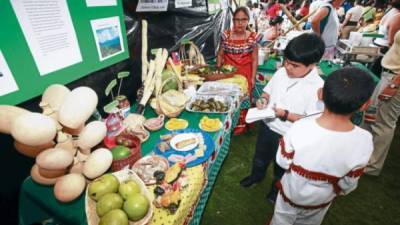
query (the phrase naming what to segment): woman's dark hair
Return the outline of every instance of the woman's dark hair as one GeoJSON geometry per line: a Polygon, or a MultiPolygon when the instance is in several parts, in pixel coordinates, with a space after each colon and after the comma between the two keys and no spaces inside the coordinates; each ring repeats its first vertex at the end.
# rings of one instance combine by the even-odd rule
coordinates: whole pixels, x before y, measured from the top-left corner
{"type": "Polygon", "coordinates": [[[284,21],[282,17],[280,16],[278,16],[269,21],[269,25],[272,26],[276,26],[274,25],[280,24],[284,21]]]}
{"type": "Polygon", "coordinates": [[[244,13],[245,13],[245,14],[249,20],[250,18],[249,13],[246,7],[238,7],[233,14],[233,19],[236,15],[236,14],[240,12],[240,11],[244,13]]]}
{"type": "Polygon", "coordinates": [[[341,69],[337,70],[331,73],[325,81],[323,89],[323,101],[327,109],[331,112],[341,115],[348,115],[353,113],[360,109],[361,106],[368,101],[372,94],[375,88],[375,84],[373,80],[369,74],[365,71],[361,69],[354,67],[348,67],[341,69]]]}
{"type": "Polygon", "coordinates": [[[306,33],[298,36],[291,40],[288,44],[284,51],[284,57],[292,61],[300,63],[306,66],[319,62],[323,55],[325,51],[325,45],[322,39],[318,35],[311,33],[306,33]]]}

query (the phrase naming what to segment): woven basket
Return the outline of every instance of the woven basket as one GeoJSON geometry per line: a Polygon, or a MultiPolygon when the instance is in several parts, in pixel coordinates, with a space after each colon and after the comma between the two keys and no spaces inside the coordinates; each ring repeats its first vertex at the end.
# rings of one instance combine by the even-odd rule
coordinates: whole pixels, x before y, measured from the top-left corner
{"type": "MultiPolygon", "coordinates": [[[[132,140],[133,146],[131,149],[131,153],[129,157],[117,160],[113,160],[111,167],[111,170],[114,172],[124,169],[126,167],[130,168],[135,162],[141,158],[141,141],[137,136],[129,135],[131,140],[132,140]]],[[[106,147],[111,150],[111,149],[117,145],[116,142],[116,137],[112,137],[114,138],[105,138],[103,142],[106,147]]]]}
{"type": "MultiPolygon", "coordinates": [[[[144,183],[134,171],[127,169],[119,171],[112,174],[117,177],[120,182],[122,182],[129,179],[133,180],[140,186],[141,192],[148,200],[150,206],[148,211],[145,217],[140,220],[135,222],[133,221],[129,221],[129,225],[144,225],[149,223],[153,215],[153,196],[152,196],[144,183]]],[[[88,225],[98,225],[101,219],[97,216],[96,209],[96,202],[89,197],[88,193],[88,189],[87,187],[85,198],[85,209],[87,220],[88,225]]]]}
{"type": "Polygon", "coordinates": [[[160,115],[162,114],[170,118],[173,118],[178,117],[185,108],[185,104],[184,104],[180,107],[173,106],[177,108],[178,109],[174,112],[169,112],[164,109],[161,103],[162,99],[162,91],[165,85],[170,81],[174,79],[176,79],[176,80],[178,84],[178,90],[179,92],[183,92],[182,84],[176,76],[171,76],[163,82],[156,96],[156,106],[155,110],[158,115],[160,115]]]}
{"type": "Polygon", "coordinates": [[[183,44],[182,43],[179,49],[179,53],[180,59],[185,68],[186,65],[187,66],[191,66],[204,64],[204,58],[199,49],[192,41],[188,41],[190,42],[183,44]]]}

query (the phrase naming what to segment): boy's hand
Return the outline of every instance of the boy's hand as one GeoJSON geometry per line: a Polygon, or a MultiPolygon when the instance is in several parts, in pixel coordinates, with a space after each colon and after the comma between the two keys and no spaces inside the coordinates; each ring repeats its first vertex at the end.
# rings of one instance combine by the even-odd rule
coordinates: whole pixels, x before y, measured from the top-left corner
{"type": "Polygon", "coordinates": [[[267,104],[267,100],[264,98],[260,98],[256,101],[256,105],[257,109],[261,110],[262,109],[266,108],[268,103],[267,104]]]}
{"type": "Polygon", "coordinates": [[[276,117],[281,118],[285,115],[285,110],[283,109],[274,107],[273,109],[275,112],[276,117]]]}

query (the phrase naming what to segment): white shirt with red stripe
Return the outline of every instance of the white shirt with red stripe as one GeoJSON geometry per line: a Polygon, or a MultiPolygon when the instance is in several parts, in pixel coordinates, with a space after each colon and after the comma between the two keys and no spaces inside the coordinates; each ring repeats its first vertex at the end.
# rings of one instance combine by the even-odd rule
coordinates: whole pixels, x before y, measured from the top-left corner
{"type": "Polygon", "coordinates": [[[317,118],[310,118],[301,120],[295,123],[281,141],[276,158],[278,164],[287,171],[281,180],[281,190],[284,196],[292,205],[305,206],[305,208],[326,205],[335,198],[337,194],[347,194],[355,189],[359,178],[368,162],[373,150],[372,134],[356,125],[353,130],[346,132],[339,132],[326,129],[320,126],[316,121],[317,118]]]}

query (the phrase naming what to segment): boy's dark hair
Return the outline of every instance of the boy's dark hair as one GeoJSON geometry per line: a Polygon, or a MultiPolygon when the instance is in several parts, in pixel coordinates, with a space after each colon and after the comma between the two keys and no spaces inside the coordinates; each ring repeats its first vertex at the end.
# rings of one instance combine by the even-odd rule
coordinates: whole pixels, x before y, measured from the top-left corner
{"type": "Polygon", "coordinates": [[[325,51],[325,45],[323,41],[320,37],[315,34],[311,33],[306,33],[298,36],[291,40],[288,44],[284,51],[284,57],[292,61],[300,63],[306,66],[311,64],[318,63],[322,57],[325,51]]]}
{"type": "Polygon", "coordinates": [[[323,101],[327,109],[332,112],[338,114],[343,115],[347,115],[356,112],[371,96],[375,88],[375,84],[371,76],[365,71],[361,69],[353,67],[346,67],[332,72],[326,80],[323,89],[323,101]]]}

